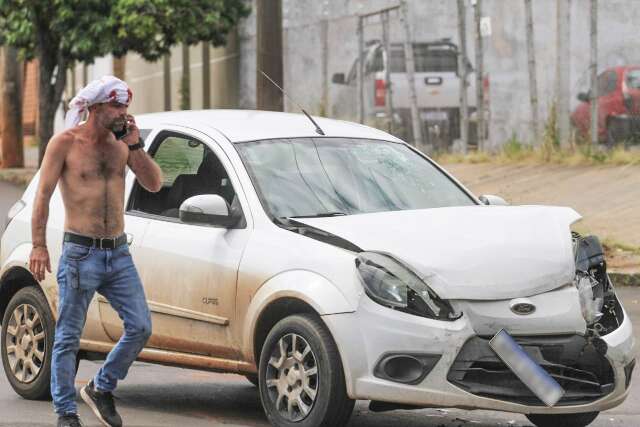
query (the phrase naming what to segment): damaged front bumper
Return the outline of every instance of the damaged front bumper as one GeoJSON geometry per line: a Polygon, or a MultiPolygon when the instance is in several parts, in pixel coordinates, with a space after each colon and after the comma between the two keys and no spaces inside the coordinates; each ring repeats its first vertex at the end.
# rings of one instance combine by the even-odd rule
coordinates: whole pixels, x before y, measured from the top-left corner
{"type": "Polygon", "coordinates": [[[363,295],[357,312],[323,316],[339,348],[345,372],[348,392],[350,398],[392,403],[388,407],[408,405],[418,407],[454,407],[472,409],[488,409],[520,413],[575,413],[601,411],[620,405],[627,396],[635,347],[631,323],[620,305],[621,323],[616,329],[596,339],[584,337],[585,325],[580,312],[576,287],[566,287],[530,298],[540,308],[531,316],[519,316],[510,312],[509,301],[457,301],[464,314],[459,320],[445,322],[416,316],[383,307],[363,295]],[[488,340],[502,328],[507,329],[532,357],[568,391],[554,408],[547,407],[520,383],[488,348],[488,340]]]}

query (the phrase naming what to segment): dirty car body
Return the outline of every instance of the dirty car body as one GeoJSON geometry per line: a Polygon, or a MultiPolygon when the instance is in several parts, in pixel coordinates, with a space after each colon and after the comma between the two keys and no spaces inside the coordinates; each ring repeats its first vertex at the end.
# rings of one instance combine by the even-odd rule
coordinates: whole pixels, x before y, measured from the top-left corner
{"type": "MultiPolygon", "coordinates": [[[[275,424],[319,425],[332,418],[337,426],[347,421],[355,399],[371,400],[372,408],[425,407],[484,408],[528,414],[563,414],[594,413],[619,405],[627,395],[635,351],[631,325],[610,283],[597,238],[572,234],[569,227],[581,217],[571,208],[532,206],[487,206],[431,160],[389,134],[357,124],[316,118],[326,136],[317,135],[315,127],[301,114],[222,110],[150,114],[136,117],[146,137],[147,149],[164,171],[165,185],[159,193],[147,193],[128,171],[125,198],[125,227],[152,313],[153,334],[139,359],[156,363],[242,374],[260,383],[260,394],[269,420],[275,424]],[[488,340],[503,329],[566,390],[564,396],[553,408],[546,407],[491,350],[488,340]]],[[[13,210],[1,242],[0,307],[4,321],[14,325],[21,317],[8,310],[26,287],[38,289],[47,307],[31,304],[41,317],[56,316],[57,286],[54,274],[37,284],[27,270],[30,242],[30,220],[37,175],[13,210]]],[[[97,296],[91,303],[80,347],[80,357],[101,358],[113,347],[123,331],[119,317],[104,298],[97,296]]],[[[58,190],[51,201],[47,238],[55,271],[60,253],[64,214],[58,190]]],[[[13,375],[17,356],[5,350],[12,344],[20,344],[17,329],[3,330],[3,360],[8,377],[13,375]]],[[[46,363],[26,382],[14,377],[11,383],[20,395],[47,372],[46,363]]]]}

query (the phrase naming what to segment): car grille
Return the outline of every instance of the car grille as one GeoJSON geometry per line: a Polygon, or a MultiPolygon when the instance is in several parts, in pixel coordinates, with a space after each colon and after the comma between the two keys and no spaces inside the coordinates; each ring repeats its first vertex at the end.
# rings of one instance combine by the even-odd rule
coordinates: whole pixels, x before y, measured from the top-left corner
{"type": "MultiPolygon", "coordinates": [[[[614,375],[612,367],[604,355],[606,351],[606,343],[598,338],[590,342],[585,338],[577,335],[568,336],[514,337],[527,353],[561,385],[566,392],[556,406],[583,404],[595,401],[614,390],[614,375]]],[[[497,356],[489,346],[490,338],[474,337],[467,341],[459,353],[448,374],[448,381],[475,395],[534,406],[544,405],[497,356]]]]}

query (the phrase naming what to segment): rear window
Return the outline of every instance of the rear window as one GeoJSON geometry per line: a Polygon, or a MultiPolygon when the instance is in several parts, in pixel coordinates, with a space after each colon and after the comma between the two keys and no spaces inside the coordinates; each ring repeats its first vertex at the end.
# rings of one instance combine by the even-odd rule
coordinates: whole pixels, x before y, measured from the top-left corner
{"type": "MultiPolygon", "coordinates": [[[[457,51],[452,48],[445,45],[413,44],[414,52],[415,68],[416,72],[451,72],[458,73],[457,51]]],[[[402,46],[394,46],[391,50],[391,72],[397,72],[399,73],[406,72],[404,50],[402,46]]]]}
{"type": "Polygon", "coordinates": [[[640,69],[635,69],[633,70],[629,70],[626,75],[626,83],[629,88],[640,89],[640,69]]]}

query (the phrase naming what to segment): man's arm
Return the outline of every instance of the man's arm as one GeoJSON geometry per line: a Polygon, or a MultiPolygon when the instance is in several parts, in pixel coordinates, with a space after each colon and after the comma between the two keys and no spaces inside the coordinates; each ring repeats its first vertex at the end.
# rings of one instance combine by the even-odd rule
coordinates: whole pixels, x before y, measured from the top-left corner
{"type": "Polygon", "coordinates": [[[162,173],[160,168],[154,160],[142,149],[130,151],[127,163],[136,176],[137,179],[144,188],[151,192],[157,192],[161,190],[162,186],[162,173]]]}
{"type": "MultiPolygon", "coordinates": [[[[161,169],[157,164],[143,149],[140,148],[129,152],[127,164],[134,173],[137,179],[144,188],[151,192],[157,192],[161,190],[163,178],[161,169]]],[[[139,138],[139,132],[133,116],[129,115],[127,124],[130,131],[128,135],[123,140],[129,145],[138,143],[139,138]]]]}
{"type": "Polygon", "coordinates": [[[37,191],[35,196],[31,222],[32,230],[32,241],[33,247],[31,252],[29,268],[36,280],[40,281],[44,279],[45,275],[45,269],[51,273],[51,268],[48,250],[46,244],[46,226],[48,218],[50,199],[60,177],[69,145],[72,141],[72,136],[66,133],[62,133],[53,137],[48,144],[42,161],[37,191]]]}

